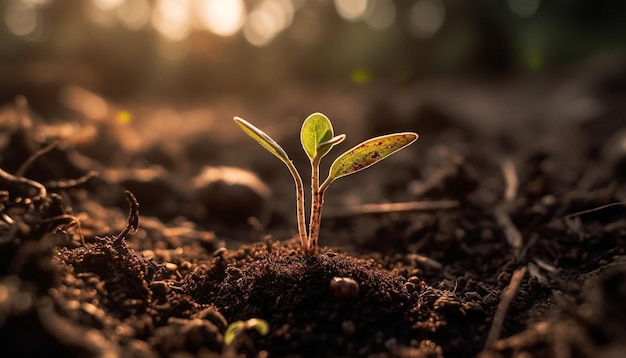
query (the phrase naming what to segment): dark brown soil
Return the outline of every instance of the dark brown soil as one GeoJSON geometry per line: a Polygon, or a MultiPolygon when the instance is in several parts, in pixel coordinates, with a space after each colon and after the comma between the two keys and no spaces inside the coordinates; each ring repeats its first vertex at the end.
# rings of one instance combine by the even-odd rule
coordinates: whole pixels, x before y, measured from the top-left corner
{"type": "MultiPolygon", "coordinates": [[[[500,82],[435,80],[403,88],[343,86],[310,90],[296,87],[273,93],[280,103],[216,97],[207,103],[164,103],[153,99],[107,104],[109,111],[95,119],[79,108],[66,109],[61,116],[40,116],[21,98],[4,106],[0,114],[0,355],[10,357],[74,356],[78,357],[343,356],[458,357],[625,357],[626,353],[626,93],[611,74],[623,69],[623,64],[593,64],[554,76],[511,78],[500,82]],[[295,238],[293,185],[286,169],[236,128],[229,118],[237,114],[259,125],[278,140],[301,168],[308,168],[297,137],[301,120],[316,110],[332,118],[337,133],[348,133],[347,148],[368,137],[409,129],[420,133],[419,142],[369,170],[337,182],[328,192],[318,253],[305,253],[295,238]],[[263,336],[253,329],[244,330],[230,347],[223,342],[229,324],[258,317],[269,322],[269,333],[263,336]],[[136,210],[129,211],[124,190],[132,192],[139,203],[138,229],[136,210]],[[134,113],[131,122],[115,121],[120,107],[134,113]],[[363,203],[405,203],[413,205],[409,210],[363,203]]],[[[98,95],[77,91],[86,104],[98,95]]]]}

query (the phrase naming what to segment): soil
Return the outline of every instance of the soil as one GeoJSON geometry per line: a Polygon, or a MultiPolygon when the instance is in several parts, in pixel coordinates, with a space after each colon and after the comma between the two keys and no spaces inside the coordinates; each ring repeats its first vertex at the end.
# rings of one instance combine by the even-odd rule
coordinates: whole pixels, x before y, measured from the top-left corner
{"type": "Polygon", "coordinates": [[[626,355],[626,86],[624,61],[591,63],[555,74],[532,75],[499,79],[433,79],[406,86],[335,84],[326,88],[287,87],[255,98],[218,97],[185,101],[134,98],[128,102],[108,100],[81,88],[65,87],[61,111],[46,115],[29,106],[27,97],[5,104],[0,114],[0,344],[3,357],[152,357],[275,356],[522,357],[620,357],[626,355]],[[294,191],[288,170],[236,128],[230,119],[236,115],[249,119],[281,142],[298,167],[307,168],[306,158],[299,145],[298,130],[303,118],[318,110],[332,119],[336,133],[348,133],[344,150],[369,137],[396,131],[417,131],[421,137],[415,144],[370,169],[339,180],[328,190],[318,252],[304,252],[296,238],[294,191]],[[254,318],[266,320],[270,330],[265,336],[252,328],[241,330],[231,345],[224,342],[227,326],[254,318]]]}

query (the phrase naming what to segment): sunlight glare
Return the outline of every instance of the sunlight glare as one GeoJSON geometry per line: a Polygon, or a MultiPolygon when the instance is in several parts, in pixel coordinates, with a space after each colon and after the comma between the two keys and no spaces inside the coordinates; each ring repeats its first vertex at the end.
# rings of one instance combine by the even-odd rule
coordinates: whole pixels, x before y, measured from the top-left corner
{"type": "Polygon", "coordinates": [[[200,18],[202,23],[206,29],[220,36],[230,36],[236,33],[242,27],[245,20],[245,14],[246,10],[243,0],[200,0],[197,4],[200,18]]]}
{"type": "Polygon", "coordinates": [[[418,0],[412,7],[410,11],[410,28],[413,35],[422,38],[429,38],[439,31],[444,22],[445,16],[445,9],[442,0],[418,0]]]}
{"type": "Polygon", "coordinates": [[[167,39],[174,41],[178,41],[187,37],[191,30],[190,23],[190,19],[191,15],[190,10],[190,0],[158,0],[155,8],[152,14],[152,23],[156,30],[167,39]]]}

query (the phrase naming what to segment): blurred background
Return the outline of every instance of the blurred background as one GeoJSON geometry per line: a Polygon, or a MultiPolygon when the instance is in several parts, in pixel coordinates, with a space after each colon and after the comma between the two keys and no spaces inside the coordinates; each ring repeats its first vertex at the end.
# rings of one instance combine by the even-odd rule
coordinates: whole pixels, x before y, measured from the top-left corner
{"type": "Polygon", "coordinates": [[[263,97],[285,84],[295,83],[305,86],[325,86],[340,83],[401,85],[436,76],[462,75],[491,77],[528,72],[549,71],[584,61],[591,57],[623,53],[626,49],[626,2],[619,0],[487,0],[481,1],[437,0],[3,0],[0,5],[0,102],[13,101],[17,94],[25,95],[34,107],[44,111],[54,107],[61,87],[74,84],[112,99],[125,99],[151,95],[183,100],[208,94],[263,97]]]}

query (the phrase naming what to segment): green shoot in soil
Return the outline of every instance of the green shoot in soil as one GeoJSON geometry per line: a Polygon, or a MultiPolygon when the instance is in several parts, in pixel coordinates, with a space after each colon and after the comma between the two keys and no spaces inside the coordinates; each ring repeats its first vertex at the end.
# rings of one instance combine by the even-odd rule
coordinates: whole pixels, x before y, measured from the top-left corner
{"type": "Polygon", "coordinates": [[[345,140],[346,135],[342,134],[335,136],[330,120],[323,113],[313,113],[303,123],[300,134],[302,146],[311,162],[311,179],[312,201],[308,235],[306,229],[305,209],[303,183],[299,173],[282,147],[265,133],[250,123],[236,116],[233,120],[241,127],[244,132],[254,139],[263,147],[286,164],[294,179],[296,187],[298,229],[301,245],[306,249],[314,252],[317,248],[320,224],[325,191],[332,182],[341,177],[346,176],[367,168],[416,141],[418,137],[417,133],[409,132],[395,133],[370,139],[363,142],[342,154],[332,163],[328,176],[320,185],[319,172],[320,160],[336,145],[345,140]]]}
{"type": "Polygon", "coordinates": [[[240,335],[246,330],[254,328],[260,334],[264,336],[269,332],[269,324],[264,319],[253,318],[246,321],[236,321],[230,324],[227,328],[224,334],[224,345],[227,347],[231,346],[240,335]]]}

